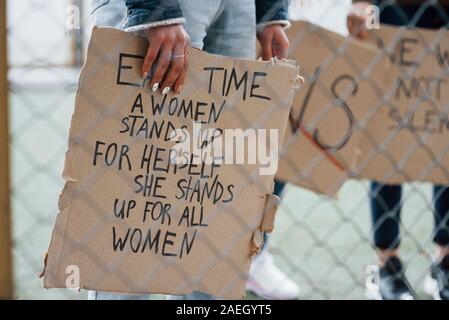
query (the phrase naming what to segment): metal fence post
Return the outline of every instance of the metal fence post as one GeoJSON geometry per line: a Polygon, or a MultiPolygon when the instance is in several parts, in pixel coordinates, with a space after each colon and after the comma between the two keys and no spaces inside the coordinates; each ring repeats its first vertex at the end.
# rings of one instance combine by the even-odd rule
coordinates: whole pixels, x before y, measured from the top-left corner
{"type": "Polygon", "coordinates": [[[6,0],[0,0],[0,299],[8,299],[12,298],[13,291],[12,274],[11,234],[10,229],[10,205],[9,182],[9,155],[8,122],[8,91],[7,68],[7,34],[6,11],[6,0]]]}

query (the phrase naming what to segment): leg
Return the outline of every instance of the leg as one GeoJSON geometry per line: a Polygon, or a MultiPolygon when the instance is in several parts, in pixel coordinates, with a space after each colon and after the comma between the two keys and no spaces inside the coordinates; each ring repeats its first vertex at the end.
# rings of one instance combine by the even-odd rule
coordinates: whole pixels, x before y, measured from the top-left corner
{"type": "Polygon", "coordinates": [[[379,251],[379,261],[381,266],[390,255],[395,255],[400,243],[400,222],[401,200],[402,189],[401,186],[393,185],[383,185],[372,181],[371,186],[371,211],[374,245],[379,251]]]}
{"type": "Polygon", "coordinates": [[[433,200],[434,204],[434,224],[433,240],[437,247],[437,255],[435,261],[431,267],[430,273],[426,278],[424,282],[424,291],[435,299],[440,300],[449,300],[449,188],[446,186],[434,186],[433,200]]]}
{"type": "Polygon", "coordinates": [[[434,204],[434,220],[435,224],[434,226],[433,241],[437,244],[438,248],[438,259],[441,260],[449,254],[449,188],[446,186],[434,186],[433,200],[434,204]]]}
{"type": "Polygon", "coordinates": [[[401,201],[402,187],[399,185],[383,185],[372,181],[371,186],[371,209],[374,244],[377,249],[378,261],[379,266],[378,279],[376,286],[367,291],[370,295],[375,294],[375,298],[389,300],[411,300],[416,298],[406,278],[403,269],[402,264],[398,256],[398,249],[400,242],[400,221],[401,201]]]}

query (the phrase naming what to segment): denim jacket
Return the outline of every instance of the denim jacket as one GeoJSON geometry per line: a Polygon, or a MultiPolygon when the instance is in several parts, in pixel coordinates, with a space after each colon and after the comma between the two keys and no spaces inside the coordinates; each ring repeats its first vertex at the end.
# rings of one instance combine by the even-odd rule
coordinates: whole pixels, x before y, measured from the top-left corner
{"type": "MultiPolygon", "coordinates": [[[[180,23],[185,22],[178,0],[125,0],[127,10],[128,18],[125,29],[129,31],[140,31],[150,27],[180,23]]],[[[276,23],[289,26],[286,0],[255,0],[256,6],[256,16],[258,27],[276,23]]]]}

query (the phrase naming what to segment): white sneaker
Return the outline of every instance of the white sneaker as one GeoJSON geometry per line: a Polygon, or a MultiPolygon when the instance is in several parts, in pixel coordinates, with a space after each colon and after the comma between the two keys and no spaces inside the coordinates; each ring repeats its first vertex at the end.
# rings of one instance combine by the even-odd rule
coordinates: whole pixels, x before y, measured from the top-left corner
{"type": "Polygon", "coordinates": [[[383,300],[379,289],[379,267],[376,265],[369,265],[366,269],[365,291],[365,296],[370,300],[383,300]]]}
{"type": "Polygon", "coordinates": [[[425,279],[423,284],[423,288],[425,293],[430,296],[435,300],[442,300],[440,294],[439,290],[438,283],[434,278],[432,278],[430,274],[428,274],[425,279]]]}
{"type": "Polygon", "coordinates": [[[298,299],[300,294],[300,287],[294,282],[275,265],[272,256],[265,250],[253,260],[250,270],[247,285],[247,290],[252,292],[258,296],[266,299],[281,300],[289,300],[298,299]]]}

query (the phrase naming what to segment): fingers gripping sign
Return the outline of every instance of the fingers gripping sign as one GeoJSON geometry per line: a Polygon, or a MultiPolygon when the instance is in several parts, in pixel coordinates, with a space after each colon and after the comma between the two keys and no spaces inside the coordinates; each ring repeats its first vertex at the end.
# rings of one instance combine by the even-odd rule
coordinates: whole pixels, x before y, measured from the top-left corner
{"type": "Polygon", "coordinates": [[[174,87],[175,82],[181,75],[184,71],[184,64],[185,58],[184,49],[185,43],[179,42],[175,44],[171,56],[170,65],[165,74],[163,79],[162,88],[163,88],[162,93],[164,94],[168,92],[172,88],[177,92],[179,87],[174,87]]]}
{"type": "Polygon", "coordinates": [[[165,26],[154,27],[147,30],[146,34],[149,44],[142,68],[142,77],[149,80],[149,85],[152,91],[156,92],[159,88],[164,95],[173,90],[179,93],[185,80],[188,63],[188,55],[190,40],[182,25],[177,24],[165,26]]]}

